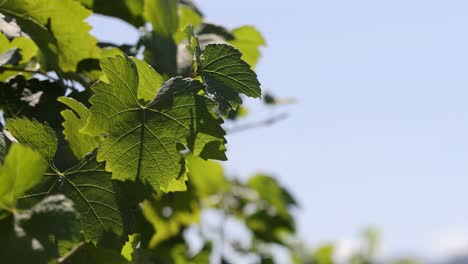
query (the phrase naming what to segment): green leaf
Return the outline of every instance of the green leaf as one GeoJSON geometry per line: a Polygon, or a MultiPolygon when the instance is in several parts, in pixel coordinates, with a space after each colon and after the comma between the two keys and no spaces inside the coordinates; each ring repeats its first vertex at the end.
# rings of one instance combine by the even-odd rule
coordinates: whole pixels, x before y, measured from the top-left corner
{"type": "Polygon", "coordinates": [[[270,212],[263,210],[248,216],[245,220],[247,226],[253,233],[256,239],[264,240],[266,242],[271,242],[281,244],[285,244],[284,238],[283,234],[293,233],[295,230],[295,226],[293,218],[289,216],[288,217],[284,217],[280,215],[271,214],[270,212]]]}
{"type": "Polygon", "coordinates": [[[69,239],[73,232],[73,223],[77,220],[79,215],[75,210],[73,202],[63,195],[54,195],[46,198],[29,210],[23,212],[17,217],[19,223],[26,232],[36,237],[41,237],[46,238],[50,235],[54,235],[58,239],[69,239]]]}
{"type": "Polygon", "coordinates": [[[266,45],[266,41],[260,33],[255,27],[249,26],[244,26],[235,29],[231,32],[234,36],[233,40],[229,41],[229,43],[239,49],[242,54],[242,59],[248,63],[251,67],[255,67],[261,55],[259,48],[266,45]]]}
{"type": "Polygon", "coordinates": [[[314,262],[312,263],[321,264],[332,264],[334,263],[334,259],[335,246],[332,244],[327,244],[322,246],[321,246],[314,252],[313,253],[313,258],[314,262]]]}
{"type": "Polygon", "coordinates": [[[21,55],[21,60],[18,61],[18,63],[23,64],[28,62],[36,55],[38,51],[38,47],[36,45],[30,38],[24,37],[23,36],[15,38],[10,42],[5,35],[0,35],[0,53],[3,53],[9,50],[14,49],[18,49],[21,55]]]}
{"type": "Polygon", "coordinates": [[[280,215],[289,216],[288,207],[292,205],[296,205],[296,201],[293,199],[292,195],[277,182],[277,180],[272,177],[263,174],[259,174],[250,178],[247,183],[247,187],[248,187],[258,192],[261,200],[267,202],[268,206],[273,207],[280,215]]]}
{"type": "Polygon", "coordinates": [[[59,239],[67,238],[71,233],[71,226],[78,216],[73,207],[73,203],[63,195],[52,196],[28,210],[19,213],[17,212],[4,219],[0,219],[0,255],[4,263],[46,263],[57,255],[57,251],[55,242],[59,239]]]}
{"type": "Polygon", "coordinates": [[[203,56],[203,77],[208,87],[208,92],[213,94],[220,107],[221,111],[226,112],[239,106],[243,102],[238,93],[244,94],[250,97],[259,98],[261,94],[260,84],[255,73],[246,62],[241,59],[242,54],[232,46],[224,44],[211,44],[206,46],[203,56]]]}
{"type": "Polygon", "coordinates": [[[68,264],[80,264],[84,263],[89,264],[128,264],[128,261],[122,256],[116,252],[108,249],[97,247],[91,243],[87,243],[82,246],[72,255],[59,263],[68,264]]]}
{"type": "Polygon", "coordinates": [[[108,16],[119,18],[137,27],[143,26],[145,22],[143,18],[143,8],[144,0],[113,0],[111,5],[108,0],[81,0],[82,4],[91,9],[96,13],[102,14],[108,16]]]}
{"type": "Polygon", "coordinates": [[[57,100],[63,103],[72,109],[71,110],[67,109],[60,112],[63,117],[64,121],[62,124],[64,128],[63,133],[65,137],[68,142],[71,149],[75,156],[79,159],[83,158],[97,147],[99,143],[99,137],[95,137],[84,134],[79,132],[80,129],[84,127],[88,119],[91,115],[90,111],[82,104],[72,98],[68,97],[61,97],[57,100]]]}
{"type": "Polygon", "coordinates": [[[156,200],[151,202],[147,200],[143,202],[142,207],[143,213],[146,219],[153,225],[155,232],[149,244],[149,248],[153,248],[165,241],[178,235],[183,228],[184,227],[199,221],[200,213],[199,202],[191,188],[187,191],[160,195],[156,200]]]}
{"type": "Polygon", "coordinates": [[[0,209],[11,209],[15,208],[17,199],[25,192],[41,181],[42,175],[45,171],[47,166],[40,154],[27,147],[17,144],[13,144],[10,149],[8,155],[6,156],[4,164],[0,168],[0,209]]]}
{"type": "Polygon", "coordinates": [[[117,183],[111,180],[111,175],[105,171],[103,164],[95,162],[95,155],[88,156],[75,166],[59,174],[53,173],[47,174],[47,178],[36,188],[25,196],[21,198],[22,205],[33,204],[52,194],[63,194],[73,201],[76,209],[79,213],[81,226],[84,238],[88,241],[92,241],[96,244],[108,235],[116,234],[118,238],[122,239],[127,235],[132,217],[130,210],[130,205],[125,202],[121,193],[121,189],[117,183]]]}
{"type": "Polygon", "coordinates": [[[75,71],[79,62],[88,58],[99,58],[99,48],[96,46],[97,40],[89,34],[90,26],[84,21],[91,13],[78,2],[71,0],[16,0],[14,1],[5,1],[0,7],[0,12],[7,14],[16,18],[18,23],[21,27],[36,43],[40,47],[41,51],[46,53],[48,60],[54,60],[54,55],[58,55],[58,63],[64,72],[75,71]]]}
{"type": "Polygon", "coordinates": [[[102,67],[110,83],[101,82],[91,87],[95,94],[90,99],[92,106],[90,110],[92,114],[82,132],[92,135],[106,134],[105,138],[98,150],[98,161],[106,161],[106,170],[112,172],[112,178],[120,180],[139,180],[147,182],[156,190],[172,191],[168,187],[172,181],[183,178],[185,168],[184,161],[178,146],[182,144],[189,148],[194,154],[206,158],[225,159],[224,150],[224,131],[221,127],[222,120],[210,110],[213,106],[207,98],[196,93],[204,86],[197,81],[178,77],[169,80],[160,88],[154,101],[148,102],[143,98],[138,97],[146,93],[138,93],[139,89],[149,90],[153,88],[143,87],[150,85],[155,78],[140,69],[133,60],[119,56],[102,63],[102,67]]]}
{"type": "Polygon", "coordinates": [[[146,18],[152,25],[153,30],[158,36],[170,39],[172,39],[172,35],[179,29],[179,18],[177,12],[178,0],[144,0],[144,13],[146,18]]]}
{"type": "Polygon", "coordinates": [[[58,144],[55,132],[50,126],[42,124],[35,120],[31,120],[24,118],[17,119],[7,119],[7,128],[16,139],[22,144],[27,145],[39,153],[51,164],[53,160],[58,147],[58,144]]]}
{"type": "Polygon", "coordinates": [[[179,29],[174,35],[175,42],[178,44],[185,38],[184,30],[190,24],[193,28],[197,28],[202,22],[202,17],[195,11],[191,8],[185,5],[179,5],[178,11],[179,21],[179,29]]]}
{"type": "Polygon", "coordinates": [[[192,65],[193,71],[195,75],[199,75],[199,72],[202,68],[202,60],[201,62],[202,53],[198,39],[194,34],[194,30],[192,25],[187,25],[184,30],[186,34],[188,42],[187,49],[192,56],[192,65]]]}
{"type": "Polygon", "coordinates": [[[186,158],[189,176],[190,181],[194,186],[198,195],[203,198],[222,193],[228,191],[230,186],[229,183],[225,177],[223,167],[218,163],[214,161],[204,160],[191,155],[186,158]]]}

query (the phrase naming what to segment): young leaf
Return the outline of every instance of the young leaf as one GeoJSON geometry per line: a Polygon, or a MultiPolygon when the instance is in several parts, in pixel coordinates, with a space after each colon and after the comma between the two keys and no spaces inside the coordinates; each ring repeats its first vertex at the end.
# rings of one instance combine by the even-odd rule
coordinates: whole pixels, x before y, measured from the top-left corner
{"type": "Polygon", "coordinates": [[[0,7],[0,12],[10,15],[16,18],[18,23],[21,27],[36,43],[41,48],[41,52],[46,52],[49,57],[58,54],[58,62],[61,68],[64,72],[75,71],[78,63],[83,59],[99,57],[99,49],[97,46],[97,40],[89,34],[90,27],[84,20],[92,13],[75,0],[15,0],[13,1],[4,1],[0,7]],[[51,43],[55,48],[50,47],[51,43]]]}
{"type": "Polygon", "coordinates": [[[242,93],[250,97],[259,98],[261,94],[260,84],[258,80],[255,72],[251,70],[249,65],[241,59],[242,54],[232,46],[224,44],[211,44],[206,46],[203,56],[203,77],[207,85],[208,92],[213,94],[220,106],[221,111],[226,112],[231,109],[234,109],[243,102],[238,93],[242,93]]]}
{"type": "Polygon", "coordinates": [[[242,54],[242,59],[248,63],[251,67],[255,67],[261,55],[259,48],[261,46],[265,46],[266,42],[264,38],[256,28],[251,26],[244,26],[234,29],[232,32],[234,39],[228,42],[232,45],[239,49],[242,54]]]}
{"type": "Polygon", "coordinates": [[[87,121],[91,114],[90,112],[84,105],[70,97],[61,97],[57,100],[67,105],[71,110],[67,109],[60,112],[63,117],[64,121],[62,124],[64,128],[63,133],[65,137],[68,142],[71,149],[75,156],[79,159],[83,158],[89,153],[97,147],[99,143],[99,138],[87,135],[79,132],[80,129],[84,127],[87,121]]]}
{"type": "Polygon", "coordinates": [[[112,172],[113,179],[134,181],[138,178],[144,182],[150,183],[155,190],[162,190],[171,191],[168,187],[171,181],[181,178],[184,174],[185,167],[183,158],[177,145],[182,144],[186,146],[196,155],[206,158],[225,159],[224,150],[224,131],[221,127],[222,120],[209,110],[213,106],[207,98],[196,93],[204,87],[200,82],[189,79],[173,78],[164,83],[153,102],[148,103],[142,98],[138,98],[145,93],[138,93],[140,89],[150,90],[149,86],[154,78],[141,70],[134,61],[128,58],[118,56],[102,63],[102,68],[110,83],[101,82],[91,87],[95,93],[90,100],[92,104],[90,110],[92,114],[82,131],[91,135],[107,135],[98,151],[98,161],[106,161],[106,170],[112,172]],[[151,78],[146,81],[144,76],[151,78]]]}
{"type": "Polygon", "coordinates": [[[45,171],[47,166],[40,154],[27,147],[17,144],[13,144],[10,149],[8,154],[5,159],[3,166],[0,166],[0,209],[10,209],[15,208],[17,199],[25,192],[37,184],[42,179],[42,175],[45,171]]]}
{"type": "Polygon", "coordinates": [[[58,142],[54,130],[50,126],[42,124],[35,120],[30,120],[23,118],[17,119],[7,119],[7,128],[16,139],[21,143],[27,145],[39,153],[51,164],[53,160],[58,147],[58,142]]]}

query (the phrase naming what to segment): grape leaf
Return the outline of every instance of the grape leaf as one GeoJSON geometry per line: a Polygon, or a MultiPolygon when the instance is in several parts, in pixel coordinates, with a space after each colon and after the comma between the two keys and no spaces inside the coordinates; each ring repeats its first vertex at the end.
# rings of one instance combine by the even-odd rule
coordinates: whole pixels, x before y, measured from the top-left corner
{"type": "Polygon", "coordinates": [[[137,27],[144,25],[143,12],[143,8],[144,0],[113,0],[111,5],[108,0],[80,0],[82,4],[91,9],[96,13],[102,14],[108,16],[119,18],[137,27]]]}
{"type": "Polygon", "coordinates": [[[48,263],[52,256],[57,254],[56,249],[51,236],[60,239],[66,239],[70,233],[71,224],[75,221],[78,215],[74,209],[72,201],[61,195],[56,196],[52,196],[28,210],[20,212],[17,211],[6,218],[0,220],[0,255],[4,263],[48,263]]]}
{"type": "Polygon", "coordinates": [[[257,29],[251,26],[244,26],[234,29],[232,32],[234,39],[229,41],[230,44],[239,49],[242,54],[242,59],[248,63],[251,67],[255,67],[261,55],[259,48],[261,46],[266,46],[266,41],[257,29]]]}
{"type": "Polygon", "coordinates": [[[84,134],[78,131],[85,126],[87,120],[91,114],[85,106],[79,102],[69,97],[61,97],[57,100],[72,108],[61,111],[61,115],[62,115],[65,121],[61,124],[64,128],[63,133],[72,151],[77,158],[81,159],[97,147],[99,143],[99,137],[95,137],[84,134]]]}
{"type": "Polygon", "coordinates": [[[190,181],[194,186],[198,195],[203,198],[222,193],[228,191],[230,186],[229,183],[225,177],[223,167],[218,163],[214,161],[204,160],[191,155],[186,157],[189,176],[190,181]]]}
{"type": "Polygon", "coordinates": [[[38,48],[34,42],[30,39],[22,36],[20,37],[15,38],[10,42],[5,35],[0,34],[0,53],[3,53],[9,50],[14,49],[18,49],[20,54],[21,54],[21,58],[18,62],[19,64],[23,64],[28,62],[29,61],[37,54],[38,50],[38,48]]]}
{"type": "MultiPolygon", "coordinates": [[[[96,243],[107,233],[113,233],[122,238],[127,233],[131,219],[130,206],[130,202],[125,202],[122,197],[121,192],[122,187],[111,180],[111,174],[105,171],[103,164],[95,161],[95,153],[87,156],[76,165],[60,173],[53,165],[52,161],[49,163],[53,171],[45,174],[47,178],[43,181],[25,196],[21,198],[22,207],[29,207],[37,203],[52,194],[63,194],[73,201],[77,210],[80,214],[80,220],[83,232],[85,238],[96,243]]],[[[56,139],[52,129],[48,126],[35,121],[31,121],[26,119],[13,119],[7,121],[7,128],[15,127],[12,132],[21,144],[26,144],[37,150],[44,156],[53,158],[53,154],[55,154],[56,139]]]]}
{"type": "Polygon", "coordinates": [[[284,216],[289,216],[288,207],[293,205],[297,205],[291,194],[285,189],[281,186],[275,178],[262,174],[258,174],[253,176],[249,179],[246,186],[256,191],[259,195],[260,199],[268,203],[268,205],[273,207],[278,213],[284,216]]]}
{"type": "Polygon", "coordinates": [[[179,18],[177,12],[178,0],[145,0],[144,5],[144,14],[146,18],[152,25],[153,30],[156,34],[161,37],[171,39],[173,34],[178,30],[179,22],[179,18]]]}
{"type": "Polygon", "coordinates": [[[20,118],[16,119],[7,119],[7,128],[16,139],[21,143],[27,145],[39,153],[51,164],[53,160],[58,147],[58,142],[54,130],[50,126],[42,124],[35,120],[29,120],[25,118],[20,118]]]}
{"type": "Polygon", "coordinates": [[[184,40],[185,36],[185,35],[182,29],[186,29],[186,26],[190,25],[195,28],[199,26],[202,22],[202,17],[195,11],[191,8],[185,5],[179,5],[178,14],[179,12],[179,27],[180,29],[176,32],[175,32],[173,36],[176,43],[179,44],[184,40]]]}
{"type": "Polygon", "coordinates": [[[234,109],[242,103],[239,92],[251,97],[260,98],[261,94],[260,84],[255,73],[246,62],[241,59],[242,54],[232,46],[224,44],[211,44],[206,46],[203,55],[203,77],[207,85],[208,91],[214,95],[215,99],[219,104],[221,112],[226,112],[231,109],[234,109]]]}
{"type": "Polygon", "coordinates": [[[89,155],[82,160],[75,166],[61,173],[48,173],[46,179],[37,187],[25,196],[20,199],[23,206],[34,204],[52,194],[63,194],[73,201],[76,209],[81,214],[79,218],[84,236],[86,240],[96,243],[106,235],[112,233],[116,234],[121,238],[127,234],[132,219],[130,209],[124,201],[117,183],[111,180],[111,175],[105,171],[102,164],[95,161],[95,155],[89,155]]]}
{"type": "Polygon", "coordinates": [[[200,82],[179,77],[170,79],[160,88],[154,101],[148,102],[143,98],[139,98],[145,93],[137,92],[142,89],[149,90],[148,86],[154,78],[148,75],[147,71],[142,71],[133,60],[125,57],[111,58],[101,64],[102,68],[110,83],[101,82],[91,87],[95,94],[90,99],[92,106],[90,110],[92,114],[82,131],[91,135],[107,135],[98,150],[98,161],[106,161],[106,170],[112,172],[112,178],[120,180],[134,180],[139,179],[144,182],[148,182],[155,190],[171,191],[168,187],[172,181],[182,178],[185,173],[184,159],[180,153],[179,144],[185,145],[196,155],[207,158],[225,159],[224,149],[224,131],[221,127],[222,120],[210,110],[214,105],[206,98],[196,93],[204,87],[200,82]]]}
{"type": "Polygon", "coordinates": [[[40,154],[27,147],[17,144],[13,144],[10,149],[5,159],[3,166],[0,166],[0,209],[10,209],[15,208],[17,199],[25,192],[37,184],[42,179],[42,175],[46,169],[46,164],[40,154]]]}
{"type": "Polygon", "coordinates": [[[97,247],[91,243],[88,243],[78,249],[74,254],[64,260],[64,261],[59,263],[66,264],[80,264],[84,263],[91,264],[128,264],[125,258],[116,252],[112,250],[104,248],[97,247]]]}
{"type": "MultiPolygon", "coordinates": [[[[99,49],[97,46],[97,40],[89,34],[90,26],[84,21],[91,13],[78,2],[71,0],[15,0],[13,1],[4,1],[0,7],[0,12],[7,14],[16,18],[18,23],[21,27],[36,43],[41,48],[41,52],[46,52],[46,57],[52,57],[58,54],[58,64],[64,72],[75,71],[79,62],[88,58],[99,58],[99,49]],[[51,43],[56,48],[50,48],[51,43]]],[[[48,59],[53,60],[53,58],[48,59]]]]}
{"type": "Polygon", "coordinates": [[[187,192],[179,192],[159,195],[156,200],[151,201],[147,200],[142,203],[142,210],[145,217],[153,226],[155,230],[155,234],[152,237],[149,245],[150,249],[155,247],[162,242],[179,234],[180,230],[185,226],[198,222],[200,217],[200,211],[198,198],[191,188],[187,192]]]}
{"type": "Polygon", "coordinates": [[[79,216],[74,207],[74,203],[63,195],[52,195],[43,200],[30,209],[23,212],[17,216],[17,220],[22,227],[28,234],[32,234],[36,237],[41,237],[46,238],[50,235],[54,235],[58,239],[69,239],[73,231],[73,223],[77,220],[79,216]]]}

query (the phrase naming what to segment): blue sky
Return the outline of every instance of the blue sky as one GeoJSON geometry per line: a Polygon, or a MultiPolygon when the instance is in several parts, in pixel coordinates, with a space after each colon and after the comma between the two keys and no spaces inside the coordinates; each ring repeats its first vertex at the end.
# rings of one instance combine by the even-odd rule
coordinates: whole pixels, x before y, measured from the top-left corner
{"type": "MultiPolygon", "coordinates": [[[[258,171],[273,173],[296,195],[302,206],[298,213],[300,234],[312,244],[356,237],[362,229],[369,225],[379,227],[383,236],[382,253],[386,255],[410,253],[425,256],[436,257],[451,253],[463,246],[468,251],[468,161],[468,38],[466,32],[468,24],[466,13],[468,2],[460,0],[435,1],[431,0],[329,0],[325,1],[305,0],[276,1],[256,0],[219,1],[199,0],[198,3],[209,21],[225,25],[231,28],[247,24],[255,25],[264,35],[268,43],[257,69],[263,88],[283,97],[295,97],[299,102],[295,105],[273,109],[262,107],[259,101],[247,100],[252,112],[251,120],[260,119],[284,112],[291,114],[288,119],[273,126],[229,135],[229,160],[226,164],[229,172],[242,178],[258,171]]],[[[104,40],[134,41],[136,33],[129,27],[106,23],[99,25],[102,19],[94,17],[89,20],[95,27],[92,33],[104,40]]]]}

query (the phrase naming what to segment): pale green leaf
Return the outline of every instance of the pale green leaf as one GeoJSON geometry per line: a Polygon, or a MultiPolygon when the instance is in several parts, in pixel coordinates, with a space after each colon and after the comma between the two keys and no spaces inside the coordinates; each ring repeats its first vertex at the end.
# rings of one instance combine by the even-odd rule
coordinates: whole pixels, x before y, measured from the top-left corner
{"type": "Polygon", "coordinates": [[[46,169],[47,165],[41,155],[27,147],[17,144],[13,144],[10,149],[8,154],[5,159],[4,165],[0,167],[0,209],[11,209],[15,207],[17,199],[25,192],[40,182],[46,169]]]}
{"type": "Polygon", "coordinates": [[[224,44],[211,44],[206,46],[203,56],[203,77],[208,87],[208,92],[212,93],[217,101],[220,105],[220,109],[224,112],[231,109],[234,109],[242,103],[242,99],[240,97],[240,93],[244,94],[250,97],[259,98],[261,94],[260,84],[255,73],[246,62],[241,59],[242,54],[232,46],[224,44]]]}
{"type": "Polygon", "coordinates": [[[193,184],[196,190],[198,195],[202,198],[208,197],[212,195],[221,194],[225,192],[229,189],[229,183],[225,177],[223,167],[218,162],[200,159],[191,155],[187,157],[186,156],[189,177],[189,181],[193,184]]]}
{"type": "Polygon", "coordinates": [[[61,97],[57,100],[68,106],[71,109],[67,109],[60,112],[63,117],[64,121],[62,124],[64,129],[63,133],[72,151],[77,158],[81,159],[97,147],[99,143],[99,137],[95,137],[79,132],[80,129],[84,127],[87,121],[91,114],[90,112],[84,105],[70,97],[61,97]]]}
{"type": "MultiPolygon", "coordinates": [[[[12,1],[4,1],[0,7],[0,11],[16,18],[18,23],[21,27],[36,43],[40,48],[41,52],[45,52],[48,60],[54,60],[53,56],[58,54],[58,63],[64,72],[75,71],[78,63],[84,59],[99,57],[99,49],[97,46],[97,40],[89,34],[90,26],[84,21],[91,13],[78,2],[71,0],[16,0],[12,1]]],[[[48,64],[53,66],[54,62],[50,61],[48,64]]]]}
{"type": "Polygon", "coordinates": [[[297,205],[291,194],[279,184],[277,180],[272,177],[262,174],[258,174],[248,179],[247,186],[248,187],[258,192],[260,199],[268,203],[268,205],[272,207],[280,214],[284,216],[289,216],[288,207],[292,205],[297,205]]]}
{"type": "Polygon", "coordinates": [[[266,41],[260,33],[255,27],[251,26],[245,26],[234,29],[232,32],[234,39],[229,41],[229,43],[239,49],[242,54],[242,59],[248,63],[251,67],[255,67],[261,55],[259,48],[266,45],[266,41]]]}
{"type": "Polygon", "coordinates": [[[38,48],[34,42],[29,38],[23,36],[15,38],[10,42],[5,35],[0,34],[0,53],[6,52],[8,50],[13,49],[11,48],[19,49],[21,55],[21,59],[18,64],[23,64],[28,62],[29,61],[37,54],[38,50],[38,48]]]}
{"type": "Polygon", "coordinates": [[[45,124],[42,124],[35,120],[31,120],[24,118],[19,118],[15,119],[7,119],[7,125],[6,127],[17,140],[22,144],[27,145],[39,153],[50,163],[53,161],[56,152],[58,147],[58,144],[55,132],[51,127],[45,124]]]}
{"type": "Polygon", "coordinates": [[[183,32],[186,27],[186,26],[190,25],[195,28],[202,24],[202,18],[198,13],[188,6],[184,5],[179,5],[178,11],[179,21],[179,29],[174,35],[174,39],[177,44],[178,44],[184,40],[185,36],[184,32],[183,32]]]}
{"type": "MultiPolygon", "coordinates": [[[[133,60],[120,56],[104,62],[101,66],[110,83],[101,82],[91,87],[95,94],[90,99],[92,106],[90,110],[92,114],[82,132],[93,135],[105,134],[105,138],[98,150],[98,161],[106,161],[106,170],[112,172],[113,179],[134,181],[138,178],[144,182],[150,183],[155,190],[171,191],[167,188],[171,182],[184,177],[185,167],[183,157],[180,153],[179,144],[185,145],[195,154],[205,158],[225,159],[224,150],[224,131],[221,127],[222,120],[210,110],[213,106],[207,98],[196,93],[204,86],[200,83],[190,79],[174,78],[169,80],[160,88],[154,101],[148,103],[142,98],[138,98],[138,89],[143,89],[142,85],[151,85],[155,75],[149,75],[147,71],[137,72],[143,68],[137,66],[133,60]]],[[[147,92],[155,88],[143,87],[147,92]]],[[[160,80],[154,79],[156,84],[160,80]]]]}

